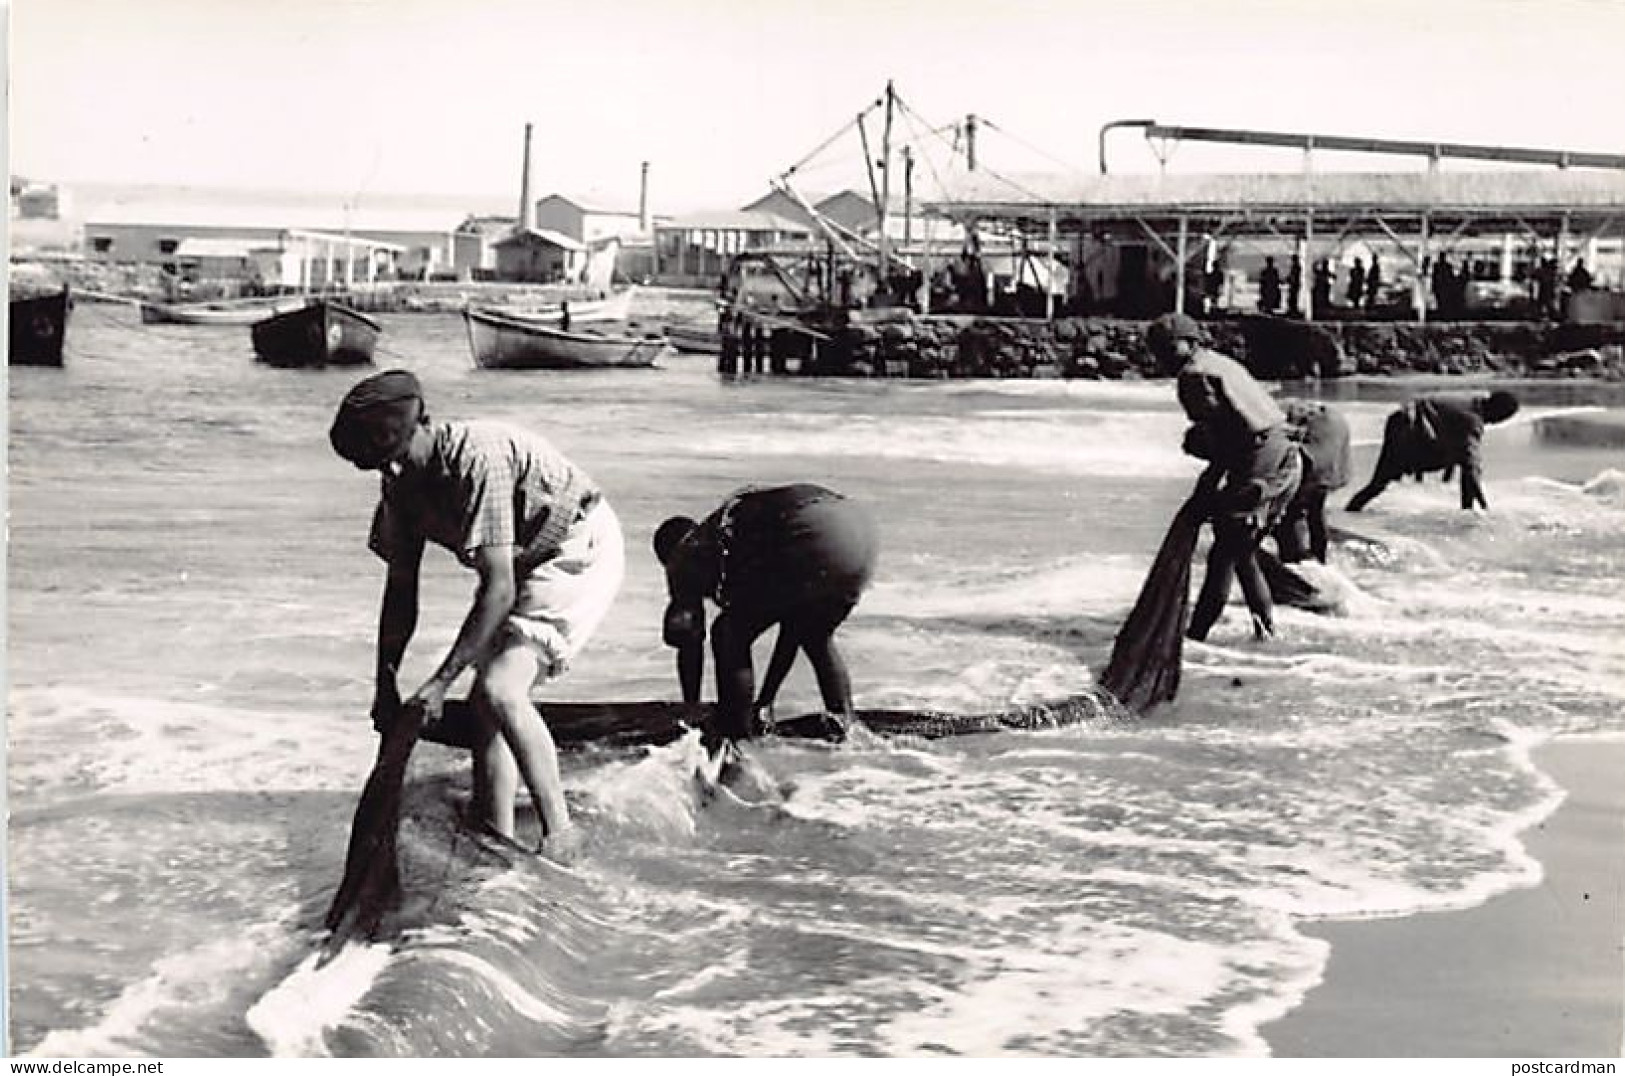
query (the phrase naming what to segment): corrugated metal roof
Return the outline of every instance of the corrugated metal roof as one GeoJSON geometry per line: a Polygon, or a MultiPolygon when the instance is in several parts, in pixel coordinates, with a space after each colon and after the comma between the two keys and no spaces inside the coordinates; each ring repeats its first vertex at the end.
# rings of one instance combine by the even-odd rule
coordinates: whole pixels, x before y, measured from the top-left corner
{"type": "Polygon", "coordinates": [[[83,214],[86,227],[106,226],[195,227],[284,230],[293,229],[331,232],[439,234],[452,234],[468,214],[444,210],[370,209],[359,207],[347,215],[341,205],[330,208],[301,205],[190,203],[132,201],[105,203],[89,209],[83,214]]]}
{"type": "Polygon", "coordinates": [[[635,217],[639,215],[635,206],[629,209],[621,207],[614,196],[598,192],[578,193],[553,192],[538,199],[537,204],[550,200],[556,200],[566,202],[582,212],[591,214],[635,217]]]}
{"type": "Polygon", "coordinates": [[[276,251],[277,247],[260,241],[217,238],[189,238],[181,240],[175,252],[176,258],[248,258],[256,251],[276,251]]]}
{"type": "Polygon", "coordinates": [[[558,231],[547,229],[530,228],[511,235],[495,243],[495,247],[502,247],[539,240],[562,249],[573,251],[583,251],[588,249],[586,244],[558,231]]]}
{"type": "Polygon", "coordinates": [[[977,207],[992,211],[1043,210],[1049,206],[1080,207],[1091,215],[1148,211],[1242,211],[1326,209],[1500,211],[1625,211],[1625,173],[1594,171],[1495,171],[1482,172],[1181,174],[1084,176],[1075,173],[1002,177],[981,173],[959,177],[951,188],[927,204],[960,211],[977,207]]]}
{"type": "Polygon", "coordinates": [[[747,210],[718,210],[682,216],[664,223],[663,227],[671,229],[737,231],[772,231],[796,234],[810,234],[811,229],[808,225],[772,212],[747,210]]]}

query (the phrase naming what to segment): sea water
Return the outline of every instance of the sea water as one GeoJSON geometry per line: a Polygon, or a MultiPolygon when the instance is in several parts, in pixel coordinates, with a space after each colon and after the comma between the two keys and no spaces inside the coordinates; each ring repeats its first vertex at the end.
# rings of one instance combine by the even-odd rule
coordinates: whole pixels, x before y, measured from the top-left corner
{"type": "MultiPolygon", "coordinates": [[[[10,370],[9,727],[9,1018],[12,1050],[40,1055],[1262,1055],[1261,1029],[1320,979],[1329,953],[1303,922],[1471,905],[1540,877],[1518,833],[1553,810],[1561,792],[1531,764],[1530,748],[1558,734],[1625,735],[1625,470],[1618,452],[1543,443],[1541,415],[1625,401],[1598,388],[1526,388],[1523,413],[1487,437],[1488,513],[1465,513],[1439,481],[1396,484],[1364,514],[1332,519],[1370,539],[1333,545],[1340,616],[1281,610],[1279,639],[1255,644],[1234,605],[1205,644],[1190,644],[1178,702],[1139,720],[1110,712],[1063,728],[911,742],[858,734],[843,745],[765,742],[755,755],[788,791],[776,807],[696,795],[694,737],[658,749],[585,749],[563,759],[567,795],[587,834],[584,856],[569,868],[483,846],[455,823],[468,789],[465,759],[433,744],[417,749],[401,843],[408,901],[385,939],[322,959],[320,919],[339,879],[351,815],[376,744],[367,716],[382,569],[363,544],[377,483],[332,455],[325,429],[357,370],[277,371],[253,362],[247,330],[143,325],[118,306],[79,305],[63,370],[10,370]]],[[[473,370],[455,315],[385,316],[379,363],[415,370],[436,418],[504,418],[540,429],[599,480],[626,526],[630,570],[614,609],[573,670],[538,693],[557,700],[674,698],[673,657],[659,639],[663,589],[648,539],[668,514],[702,515],[743,483],[820,481],[870,505],[884,535],[877,580],[839,636],[861,707],[976,712],[1089,695],[1168,522],[1198,471],[1177,449],[1183,424],[1168,382],[910,382],[717,377],[710,357],[668,354],[657,369],[549,374],[473,370]]],[[[471,598],[473,577],[431,549],[406,691],[439,662],[471,598]]],[[[1343,391],[1362,480],[1400,385],[1343,391]]],[[[815,710],[817,690],[802,664],[780,698],[781,715],[815,710]]]]}

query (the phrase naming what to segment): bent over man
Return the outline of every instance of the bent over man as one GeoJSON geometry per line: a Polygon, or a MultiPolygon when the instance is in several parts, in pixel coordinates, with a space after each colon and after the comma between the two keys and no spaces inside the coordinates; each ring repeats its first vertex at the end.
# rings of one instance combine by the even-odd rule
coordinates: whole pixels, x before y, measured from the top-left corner
{"type": "Polygon", "coordinates": [[[417,625],[421,558],[427,541],[442,547],[479,576],[475,596],[447,655],[403,705],[422,709],[428,721],[438,718],[448,690],[466,668],[475,670],[471,695],[480,724],[472,751],[474,805],[483,824],[502,837],[514,839],[517,783],[522,776],[537,808],[543,829],[542,851],[566,857],[575,845],[552,737],[528,694],[535,682],[561,676],[598,626],[619,589],[625,570],[620,524],[596,483],[544,438],[527,430],[494,421],[431,422],[417,378],[407,371],[393,370],[365,378],[344,397],[329,433],[335,451],[360,469],[380,472],[381,486],[368,546],[388,564],[380,618],[372,715],[376,727],[385,728],[401,709],[396,673],[417,625]]]}
{"type": "Polygon", "coordinates": [[[719,609],[710,629],[717,693],[717,710],[713,725],[705,730],[706,745],[714,754],[759,732],[756,710],[769,710],[798,650],[810,660],[827,713],[850,717],[853,711],[850,675],[833,637],[871,581],[880,546],[874,522],[866,508],[825,487],[809,484],[737,490],[700,523],[680,515],[664,521],[654,536],[654,552],[665,569],[670,601],[664,617],[664,642],[676,649],[677,672],[685,703],[699,702],[707,631],[704,601],[709,598],[719,609]],[[751,645],[764,631],[776,624],[779,631],[760,694],[756,697],[751,645]]]}
{"type": "Polygon", "coordinates": [[[1210,462],[1198,485],[1211,493],[1209,518],[1214,534],[1202,587],[1193,608],[1187,636],[1202,641],[1220,617],[1233,581],[1239,579],[1256,639],[1270,638],[1275,632],[1273,599],[1256,557],[1260,542],[1278,523],[1298,486],[1301,469],[1297,447],[1288,434],[1285,414],[1277,403],[1238,361],[1202,346],[1200,326],[1187,315],[1176,313],[1159,316],[1147,330],[1147,345],[1164,367],[1177,370],[1177,396],[1191,424],[1184,437],[1184,451],[1210,462]]]}
{"type": "Polygon", "coordinates": [[[1347,510],[1359,513],[1393,481],[1407,475],[1421,476],[1427,472],[1460,469],[1460,507],[1465,510],[1476,507],[1489,508],[1483,491],[1481,444],[1486,425],[1506,421],[1519,411],[1519,400],[1510,392],[1499,390],[1484,394],[1429,394],[1410,401],[1390,415],[1385,425],[1383,440],[1371,479],[1349,502],[1347,510]]]}
{"type": "Polygon", "coordinates": [[[1286,406],[1288,431],[1301,453],[1301,481],[1274,533],[1282,562],[1293,563],[1310,557],[1323,564],[1328,560],[1328,533],[1325,512],[1329,493],[1348,484],[1351,469],[1350,428],[1345,418],[1329,406],[1315,401],[1293,401],[1286,406]]]}

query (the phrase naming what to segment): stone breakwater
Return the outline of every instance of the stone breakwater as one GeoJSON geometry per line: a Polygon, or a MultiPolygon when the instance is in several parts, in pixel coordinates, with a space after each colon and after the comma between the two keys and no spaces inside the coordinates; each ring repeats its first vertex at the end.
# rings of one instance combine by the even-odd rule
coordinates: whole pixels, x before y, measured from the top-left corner
{"type": "MultiPolygon", "coordinates": [[[[1245,362],[1258,375],[1269,379],[1330,378],[1359,374],[1456,373],[1519,376],[1581,376],[1625,380],[1625,326],[1524,322],[1448,322],[1423,325],[1389,322],[1333,322],[1312,324],[1280,318],[1251,317],[1202,323],[1212,346],[1245,362]]],[[[1120,379],[1160,375],[1144,341],[1148,321],[1068,317],[1052,321],[961,316],[918,316],[846,326],[820,342],[784,328],[774,334],[773,350],[785,367],[820,375],[934,378],[1053,378],[1120,379]]]]}

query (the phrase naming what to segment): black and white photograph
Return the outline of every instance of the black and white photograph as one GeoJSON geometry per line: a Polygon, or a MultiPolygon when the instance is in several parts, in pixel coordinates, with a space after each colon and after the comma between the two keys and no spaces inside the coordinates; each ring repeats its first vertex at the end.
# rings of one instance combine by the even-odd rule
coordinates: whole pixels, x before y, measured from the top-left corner
{"type": "Polygon", "coordinates": [[[9,162],[3,1055],[23,1060],[611,1058],[892,1059],[1497,1059],[1496,1072],[1610,1072],[1625,1050],[1625,1],[1511,0],[10,0],[6,15],[9,162]]]}

